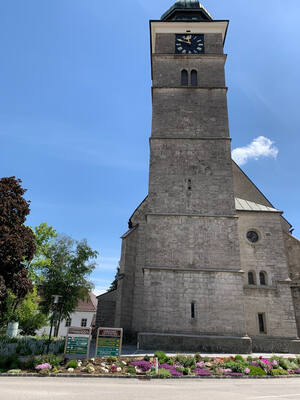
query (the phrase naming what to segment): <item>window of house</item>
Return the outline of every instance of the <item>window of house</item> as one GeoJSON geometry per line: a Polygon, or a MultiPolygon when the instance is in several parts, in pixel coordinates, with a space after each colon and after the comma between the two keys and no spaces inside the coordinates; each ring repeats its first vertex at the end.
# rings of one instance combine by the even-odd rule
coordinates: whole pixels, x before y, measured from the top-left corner
{"type": "Polygon", "coordinates": [[[263,313],[258,313],[258,317],[259,331],[261,333],[266,333],[265,315],[264,313],[263,313]]]}
{"type": "Polygon", "coordinates": [[[67,318],[65,323],[65,327],[70,327],[71,325],[72,320],[69,318],[67,318]]]}
{"type": "Polygon", "coordinates": [[[254,273],[251,271],[249,272],[248,273],[248,284],[251,285],[255,285],[254,273]]]}
{"type": "Polygon", "coordinates": [[[188,84],[188,74],[187,69],[186,71],[185,69],[181,71],[181,85],[183,86],[187,86],[188,84]]]}
{"type": "Polygon", "coordinates": [[[264,285],[268,284],[266,282],[266,273],[262,271],[259,273],[259,274],[260,285],[264,285]]]}
{"type": "Polygon", "coordinates": [[[88,319],[84,318],[82,319],[81,320],[81,327],[86,327],[87,325],[87,320],[88,319]]]}
{"type": "Polygon", "coordinates": [[[195,318],[195,303],[192,302],[191,305],[191,318],[195,318]]]}
{"type": "Polygon", "coordinates": [[[191,84],[192,86],[196,86],[198,85],[197,76],[197,72],[196,70],[192,70],[191,73],[191,84]]]}

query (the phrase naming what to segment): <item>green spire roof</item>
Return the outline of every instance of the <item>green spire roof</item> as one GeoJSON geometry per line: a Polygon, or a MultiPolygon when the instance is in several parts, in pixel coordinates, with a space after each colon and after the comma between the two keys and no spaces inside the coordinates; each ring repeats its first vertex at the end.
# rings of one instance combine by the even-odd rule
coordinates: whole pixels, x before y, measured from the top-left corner
{"type": "Polygon", "coordinates": [[[175,4],[168,9],[161,17],[161,20],[166,21],[212,21],[213,19],[212,17],[202,4],[197,0],[177,0],[175,4]]]}

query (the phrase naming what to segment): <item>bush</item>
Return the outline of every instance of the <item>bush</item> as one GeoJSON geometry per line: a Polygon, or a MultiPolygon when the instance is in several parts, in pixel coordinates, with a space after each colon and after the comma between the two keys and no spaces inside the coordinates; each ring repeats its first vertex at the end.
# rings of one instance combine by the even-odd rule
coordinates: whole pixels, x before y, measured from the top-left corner
{"type": "Polygon", "coordinates": [[[147,355],[145,355],[143,359],[145,360],[143,361],[148,361],[149,362],[150,361],[150,357],[147,355]]]}
{"type": "Polygon", "coordinates": [[[20,362],[17,355],[15,353],[14,355],[4,356],[0,356],[0,369],[6,371],[6,370],[15,369],[19,369],[20,367],[20,362]]]}
{"type": "Polygon", "coordinates": [[[158,357],[158,362],[161,364],[165,363],[170,358],[162,351],[156,351],[154,354],[154,358],[158,357]]]}
{"type": "Polygon", "coordinates": [[[194,357],[187,357],[183,355],[177,355],[175,360],[185,367],[189,368],[193,368],[192,369],[196,367],[196,362],[194,357]]]}
{"type": "Polygon", "coordinates": [[[233,371],[231,372],[243,373],[246,366],[248,366],[248,363],[243,362],[239,361],[228,361],[224,363],[222,367],[225,369],[230,369],[233,371]]]}
{"type": "Polygon", "coordinates": [[[285,375],[289,375],[288,371],[287,371],[283,369],[272,369],[270,372],[271,375],[274,376],[285,375]]]}
{"type": "Polygon", "coordinates": [[[234,361],[244,361],[244,358],[240,355],[236,355],[234,359],[236,360],[234,361]]]}
{"type": "Polygon", "coordinates": [[[66,368],[69,369],[67,368],[72,368],[76,369],[78,367],[78,363],[77,360],[71,360],[67,363],[66,368]]]}
{"type": "Polygon", "coordinates": [[[198,362],[202,360],[202,358],[200,354],[201,353],[196,353],[194,357],[196,362],[198,362]]]}
{"type": "Polygon", "coordinates": [[[132,365],[131,365],[127,367],[126,372],[127,373],[131,374],[132,375],[136,375],[136,371],[134,366],[132,365]]]}
{"type": "Polygon", "coordinates": [[[186,367],[186,368],[183,369],[183,375],[190,375],[191,373],[191,369],[186,367]]]}
{"type": "Polygon", "coordinates": [[[287,370],[289,367],[288,361],[282,358],[279,358],[278,362],[280,367],[281,367],[285,370],[287,370]]]}
{"type": "Polygon", "coordinates": [[[249,376],[262,376],[267,375],[267,373],[259,367],[254,366],[250,366],[249,369],[250,369],[249,376]]]}
{"type": "Polygon", "coordinates": [[[40,364],[47,363],[51,364],[54,367],[58,367],[62,364],[64,360],[63,356],[58,356],[52,353],[47,354],[41,355],[35,358],[33,362],[35,367],[40,364]]]}
{"type": "Polygon", "coordinates": [[[161,379],[163,379],[168,378],[172,376],[170,371],[166,369],[162,368],[161,368],[159,369],[158,370],[158,374],[156,376],[161,379]]]}

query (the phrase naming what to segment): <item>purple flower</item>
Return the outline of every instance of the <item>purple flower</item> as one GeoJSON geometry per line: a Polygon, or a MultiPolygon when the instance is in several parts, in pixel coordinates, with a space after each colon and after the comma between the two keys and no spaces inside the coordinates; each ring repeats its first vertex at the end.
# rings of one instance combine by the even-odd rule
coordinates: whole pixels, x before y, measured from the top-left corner
{"type": "Polygon", "coordinates": [[[249,374],[250,373],[250,369],[249,368],[245,368],[244,372],[245,374],[249,374]]]}
{"type": "Polygon", "coordinates": [[[152,368],[152,364],[151,363],[147,361],[141,360],[142,361],[137,361],[131,362],[131,365],[135,366],[136,367],[137,367],[144,372],[146,372],[152,368]]]}
{"type": "Polygon", "coordinates": [[[42,363],[44,364],[40,364],[35,367],[35,369],[39,371],[42,370],[46,369],[50,369],[53,367],[48,363],[42,363]]]}
{"type": "MultiPolygon", "coordinates": [[[[169,370],[172,376],[181,376],[184,374],[180,371],[177,371],[178,366],[172,365],[171,365],[164,363],[165,364],[161,364],[160,367],[161,368],[169,370]]],[[[184,368],[180,365],[179,363],[180,367],[184,368]]]]}
{"type": "Polygon", "coordinates": [[[243,376],[243,373],[236,372],[232,372],[225,375],[234,376],[243,376]]]}
{"type": "Polygon", "coordinates": [[[201,362],[197,362],[196,365],[198,368],[203,368],[205,366],[205,362],[203,361],[199,361],[201,362]]]}
{"type": "Polygon", "coordinates": [[[277,366],[278,364],[278,362],[276,360],[272,360],[272,364],[271,362],[272,366],[277,366]]]}
{"type": "Polygon", "coordinates": [[[209,370],[205,369],[197,368],[192,371],[199,376],[211,376],[211,372],[210,374],[209,370]]]}
{"type": "Polygon", "coordinates": [[[226,368],[222,370],[224,371],[222,372],[226,373],[230,373],[233,371],[229,368],[226,368]]]}
{"type": "Polygon", "coordinates": [[[300,369],[295,369],[294,372],[296,374],[300,374],[300,369]]]}

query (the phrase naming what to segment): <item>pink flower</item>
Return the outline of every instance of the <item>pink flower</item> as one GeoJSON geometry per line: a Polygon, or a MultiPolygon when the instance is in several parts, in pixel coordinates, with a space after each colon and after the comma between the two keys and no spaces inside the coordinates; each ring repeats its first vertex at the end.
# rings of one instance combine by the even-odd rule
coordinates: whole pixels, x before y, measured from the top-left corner
{"type": "Polygon", "coordinates": [[[249,374],[250,373],[250,369],[249,368],[245,368],[244,372],[245,374],[249,374]]]}
{"type": "Polygon", "coordinates": [[[272,361],[272,366],[277,366],[278,364],[279,363],[275,360],[272,361]]]}

